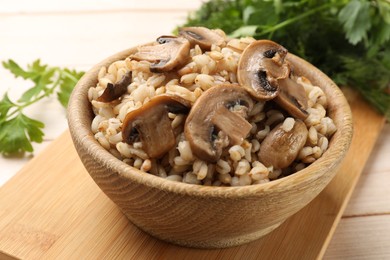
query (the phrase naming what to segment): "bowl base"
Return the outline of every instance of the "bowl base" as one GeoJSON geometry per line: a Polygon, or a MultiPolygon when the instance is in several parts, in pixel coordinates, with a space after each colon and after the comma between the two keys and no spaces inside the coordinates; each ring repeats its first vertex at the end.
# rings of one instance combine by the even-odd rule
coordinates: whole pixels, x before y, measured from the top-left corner
{"type": "Polygon", "coordinates": [[[266,235],[281,225],[284,222],[280,222],[264,229],[251,233],[233,237],[228,238],[224,237],[219,239],[207,240],[203,240],[201,241],[193,239],[175,239],[171,237],[167,237],[166,234],[161,235],[157,234],[152,231],[150,232],[138,226],[137,227],[152,236],[160,240],[181,246],[193,248],[212,249],[233,247],[248,243],[258,239],[266,235]]]}

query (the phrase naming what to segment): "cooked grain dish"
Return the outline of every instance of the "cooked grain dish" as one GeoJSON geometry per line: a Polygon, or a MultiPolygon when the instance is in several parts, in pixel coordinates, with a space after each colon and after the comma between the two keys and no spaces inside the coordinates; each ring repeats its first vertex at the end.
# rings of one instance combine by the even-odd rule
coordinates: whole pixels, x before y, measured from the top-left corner
{"type": "Polygon", "coordinates": [[[263,183],[295,173],[317,160],[327,150],[330,139],[337,127],[327,115],[327,98],[322,89],[314,85],[303,75],[296,75],[284,57],[286,49],[270,41],[257,41],[252,38],[230,39],[220,30],[209,30],[205,28],[183,28],[179,37],[160,37],[154,45],[140,46],[137,53],[100,69],[97,85],[90,88],[88,94],[95,115],[91,127],[97,141],[118,159],[141,171],[174,181],[192,184],[219,186],[239,186],[263,183]],[[192,40],[191,36],[204,33],[209,34],[198,38],[212,38],[209,45],[192,40]],[[289,94],[289,86],[300,89],[300,94],[289,94]],[[264,58],[264,64],[253,68],[252,63],[264,58]],[[251,86],[254,81],[253,76],[261,88],[251,86]]]}

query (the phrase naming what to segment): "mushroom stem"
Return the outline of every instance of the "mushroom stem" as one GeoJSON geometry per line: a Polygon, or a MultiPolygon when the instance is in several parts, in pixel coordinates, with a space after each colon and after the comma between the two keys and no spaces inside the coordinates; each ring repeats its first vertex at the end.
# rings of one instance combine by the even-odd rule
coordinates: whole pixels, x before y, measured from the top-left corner
{"type": "Polygon", "coordinates": [[[185,135],[190,144],[193,153],[199,158],[206,161],[214,163],[219,159],[222,153],[221,136],[228,136],[230,144],[240,144],[249,132],[252,126],[245,119],[249,111],[251,111],[253,106],[253,101],[245,89],[237,85],[225,84],[212,87],[203,93],[197,100],[193,106],[187,118],[185,125],[185,135]],[[229,108],[233,104],[239,104],[247,108],[236,112],[230,111],[229,108]]]}
{"type": "Polygon", "coordinates": [[[237,113],[232,112],[227,108],[221,105],[215,112],[215,113],[211,119],[211,121],[215,126],[219,130],[224,132],[229,138],[231,145],[241,144],[246,136],[248,135],[252,127],[250,123],[237,113]]]}
{"type": "Polygon", "coordinates": [[[306,111],[308,107],[308,98],[303,86],[299,84],[294,80],[289,77],[288,78],[282,79],[278,81],[280,87],[279,94],[275,99],[275,102],[278,104],[284,109],[291,115],[297,118],[304,120],[308,117],[308,112],[306,111]]]}
{"type": "Polygon", "coordinates": [[[212,45],[220,46],[224,45],[225,41],[225,39],[220,35],[214,31],[204,27],[182,27],[184,28],[179,28],[179,35],[189,40],[191,44],[191,48],[198,44],[200,48],[204,51],[208,51],[210,50],[212,45]]]}
{"type": "Polygon", "coordinates": [[[150,70],[153,72],[165,72],[170,71],[179,66],[186,61],[189,56],[190,48],[190,44],[188,40],[182,37],[176,37],[162,36],[157,39],[159,44],[153,45],[149,45],[141,46],[138,52],[130,56],[131,59],[138,60],[143,60],[151,62],[150,70]]]}

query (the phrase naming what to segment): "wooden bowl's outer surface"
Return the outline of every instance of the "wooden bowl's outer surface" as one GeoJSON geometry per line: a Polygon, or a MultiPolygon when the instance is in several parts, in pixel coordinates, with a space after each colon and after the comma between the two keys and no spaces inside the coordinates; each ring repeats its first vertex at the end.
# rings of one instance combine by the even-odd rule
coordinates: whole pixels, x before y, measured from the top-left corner
{"type": "Polygon", "coordinates": [[[68,110],[69,127],[75,147],[85,167],[94,180],[110,199],[116,203],[127,217],[137,226],[148,233],[163,240],[190,247],[216,248],[234,246],[254,240],[268,233],[277,227],[287,218],[308,204],[329,182],[334,176],[341,161],[349,148],[352,136],[352,121],[350,108],[344,96],[337,86],[323,73],[307,62],[291,54],[287,56],[297,75],[303,75],[325,91],[328,98],[328,110],[338,129],[332,138],[329,148],[319,160],[303,170],[287,177],[264,184],[241,187],[210,187],[174,182],[142,172],[120,161],[103,148],[95,139],[91,131],[92,111],[87,97],[88,89],[96,85],[98,72],[102,66],[107,66],[115,61],[125,59],[138,48],[131,48],[110,57],[95,66],[82,77],[72,94],[68,110]]]}

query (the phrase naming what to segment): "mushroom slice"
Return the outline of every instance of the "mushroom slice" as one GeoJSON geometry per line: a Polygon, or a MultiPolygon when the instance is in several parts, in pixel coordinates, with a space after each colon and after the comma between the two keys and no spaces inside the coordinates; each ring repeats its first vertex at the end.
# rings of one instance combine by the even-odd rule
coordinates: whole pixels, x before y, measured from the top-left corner
{"type": "Polygon", "coordinates": [[[272,166],[276,169],[283,169],[287,167],[294,161],[305,144],[308,135],[308,131],[306,125],[299,119],[295,121],[293,128],[289,131],[285,131],[283,127],[283,123],[276,126],[263,141],[261,144],[259,154],[259,159],[266,167],[272,166]]]}
{"type": "Polygon", "coordinates": [[[106,88],[103,92],[97,99],[97,101],[104,102],[110,102],[118,98],[127,92],[127,88],[130,83],[131,83],[132,76],[132,72],[128,71],[121,79],[120,81],[114,84],[110,83],[107,84],[106,88]]]}
{"type": "Polygon", "coordinates": [[[266,40],[259,40],[252,43],[243,51],[238,64],[237,76],[239,84],[245,88],[256,100],[270,100],[277,96],[279,87],[278,80],[283,79],[288,77],[290,73],[289,63],[285,62],[285,57],[287,54],[287,50],[282,46],[272,41],[266,40]]]}
{"type": "Polygon", "coordinates": [[[228,136],[231,145],[236,144],[240,144],[248,134],[253,126],[249,123],[245,118],[253,107],[253,101],[250,95],[241,87],[237,85],[225,84],[212,87],[206,91],[197,99],[190,112],[185,123],[184,131],[186,138],[189,142],[193,153],[202,160],[214,163],[219,159],[222,153],[222,147],[221,140],[217,139],[221,136],[228,136]],[[229,110],[237,104],[243,108],[237,112],[229,110]],[[219,130],[223,134],[218,134],[219,130]]]}
{"type": "Polygon", "coordinates": [[[186,62],[189,56],[190,48],[190,44],[188,40],[184,38],[180,37],[170,37],[165,36],[158,38],[160,44],[152,45],[146,45],[139,48],[138,52],[130,56],[131,59],[138,60],[143,60],[151,62],[150,70],[153,72],[163,72],[170,71],[186,62]]]}
{"type": "Polygon", "coordinates": [[[199,46],[203,51],[207,51],[211,50],[212,43],[213,44],[218,46],[222,46],[225,42],[225,39],[220,35],[216,32],[207,28],[203,27],[182,27],[184,28],[179,28],[179,35],[189,40],[191,44],[191,46],[199,45],[199,46]]]}
{"type": "Polygon", "coordinates": [[[122,135],[124,142],[131,144],[139,138],[142,143],[143,150],[147,153],[150,158],[159,158],[175,146],[176,142],[174,133],[171,125],[171,121],[168,116],[168,112],[177,113],[187,113],[191,105],[188,101],[178,96],[162,95],[153,98],[148,102],[144,104],[139,108],[128,113],[124,120],[122,130],[122,135]]]}
{"type": "Polygon", "coordinates": [[[303,86],[299,84],[291,78],[286,78],[278,80],[279,86],[279,95],[275,98],[275,102],[277,103],[291,115],[296,118],[304,120],[308,117],[308,112],[306,111],[308,107],[308,98],[303,86]]]}
{"type": "Polygon", "coordinates": [[[164,44],[169,42],[175,39],[177,39],[177,37],[176,36],[168,35],[165,35],[158,37],[156,40],[157,43],[160,44],[164,44]]]}
{"type": "Polygon", "coordinates": [[[211,119],[212,124],[214,124],[215,128],[222,130],[229,138],[232,145],[241,144],[243,140],[247,135],[251,131],[252,125],[239,114],[231,111],[225,106],[220,106],[215,112],[215,113],[211,119]]]}

